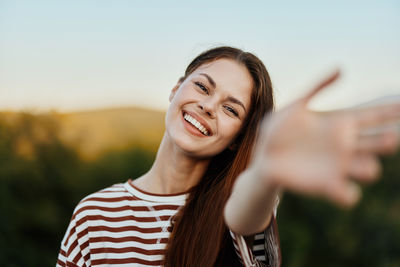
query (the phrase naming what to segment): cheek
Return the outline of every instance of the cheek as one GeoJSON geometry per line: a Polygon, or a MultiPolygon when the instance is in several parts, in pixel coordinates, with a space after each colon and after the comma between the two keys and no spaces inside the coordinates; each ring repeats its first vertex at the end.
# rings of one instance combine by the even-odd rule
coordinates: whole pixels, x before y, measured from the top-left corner
{"type": "Polygon", "coordinates": [[[242,124],[241,122],[237,121],[231,122],[233,121],[228,121],[221,124],[221,130],[220,130],[222,134],[221,134],[228,144],[232,142],[239,132],[242,124]]]}
{"type": "Polygon", "coordinates": [[[191,94],[193,89],[189,84],[184,84],[186,85],[182,85],[176,92],[174,98],[182,98],[182,97],[184,98],[191,94]]]}
{"type": "Polygon", "coordinates": [[[174,130],[178,125],[180,117],[179,109],[177,108],[178,104],[178,102],[174,102],[174,99],[170,104],[170,105],[165,115],[164,123],[165,129],[166,131],[170,132],[174,130]]]}

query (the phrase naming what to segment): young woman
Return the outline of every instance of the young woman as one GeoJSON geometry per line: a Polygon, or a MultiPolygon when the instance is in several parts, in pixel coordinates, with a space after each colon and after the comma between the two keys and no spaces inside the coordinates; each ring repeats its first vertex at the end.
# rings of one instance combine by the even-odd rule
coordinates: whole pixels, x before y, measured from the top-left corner
{"type": "Polygon", "coordinates": [[[400,112],[400,104],[362,110],[344,111],[324,114],[307,111],[306,106],[309,99],[320,90],[337,78],[337,73],[318,86],[306,96],[283,110],[271,115],[274,105],[271,81],[263,63],[253,55],[231,47],[219,47],[204,52],[194,59],[187,68],[185,74],[171,91],[169,108],[166,115],[166,130],[152,168],[142,176],[97,192],[83,199],[76,208],[62,243],[57,266],[105,266],[109,265],[168,266],[280,266],[280,252],[275,217],[278,195],[283,189],[300,193],[323,196],[341,205],[353,205],[359,197],[359,190],[348,177],[362,181],[372,180],[377,176],[379,166],[375,157],[377,153],[392,152],[398,142],[394,131],[362,136],[362,130],[398,117],[400,112]]]}

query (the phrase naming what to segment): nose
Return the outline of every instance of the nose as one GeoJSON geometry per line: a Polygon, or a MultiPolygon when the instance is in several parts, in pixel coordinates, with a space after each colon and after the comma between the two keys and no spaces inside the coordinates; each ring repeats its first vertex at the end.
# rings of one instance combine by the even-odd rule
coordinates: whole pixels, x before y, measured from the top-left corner
{"type": "Polygon", "coordinates": [[[215,103],[212,103],[214,102],[207,100],[209,101],[203,101],[198,104],[199,109],[209,117],[212,118],[216,117],[215,116],[215,103]]]}

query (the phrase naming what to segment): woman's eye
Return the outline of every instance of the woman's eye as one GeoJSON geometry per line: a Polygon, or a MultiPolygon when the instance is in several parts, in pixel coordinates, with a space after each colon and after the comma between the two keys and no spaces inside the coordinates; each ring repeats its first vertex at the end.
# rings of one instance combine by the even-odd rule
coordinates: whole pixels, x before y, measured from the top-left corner
{"type": "Polygon", "coordinates": [[[233,115],[237,117],[238,116],[238,112],[236,110],[229,106],[225,106],[225,109],[229,112],[233,114],[233,115]]]}
{"type": "Polygon", "coordinates": [[[195,82],[196,85],[203,91],[207,94],[208,94],[208,90],[204,85],[199,82],[195,82]]]}

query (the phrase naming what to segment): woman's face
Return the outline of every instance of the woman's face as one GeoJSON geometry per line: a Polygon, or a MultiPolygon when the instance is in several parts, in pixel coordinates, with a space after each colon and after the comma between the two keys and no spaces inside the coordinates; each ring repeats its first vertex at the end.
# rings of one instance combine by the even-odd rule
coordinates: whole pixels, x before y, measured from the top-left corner
{"type": "Polygon", "coordinates": [[[173,89],[170,96],[171,103],[166,116],[166,131],[167,135],[178,148],[188,155],[201,158],[211,157],[221,152],[233,142],[246,118],[247,113],[250,107],[252,86],[253,87],[252,79],[246,67],[230,59],[220,59],[215,61],[201,65],[180,84],[173,89]]]}

